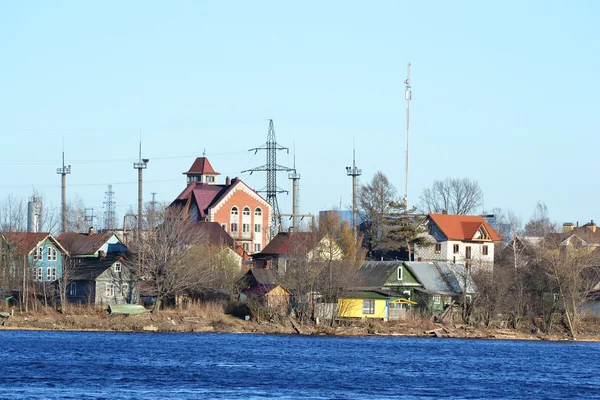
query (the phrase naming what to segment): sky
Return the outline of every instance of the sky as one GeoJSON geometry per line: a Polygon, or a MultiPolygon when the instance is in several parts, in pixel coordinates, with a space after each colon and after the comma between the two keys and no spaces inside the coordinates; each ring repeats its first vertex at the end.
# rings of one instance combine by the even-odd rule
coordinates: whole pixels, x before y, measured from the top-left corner
{"type": "MultiPolygon", "coordinates": [[[[299,212],[315,214],[329,208],[351,209],[353,180],[345,174],[355,148],[360,183],[368,182],[378,170],[385,173],[401,195],[405,194],[406,106],[403,89],[410,62],[412,91],[408,191],[409,204],[416,204],[423,189],[446,177],[475,179],[483,189],[485,211],[500,208],[528,220],[538,201],[546,202],[551,219],[559,223],[600,219],[597,208],[600,186],[596,185],[600,90],[599,1],[376,1],[309,1],[299,2],[261,1],[204,2],[200,1],[36,1],[0,3],[0,161],[0,202],[11,196],[26,199],[37,191],[47,208],[60,205],[61,153],[72,169],[67,178],[67,196],[70,201],[80,200],[101,217],[108,185],[112,185],[118,219],[137,205],[137,172],[132,165],[137,159],[141,136],[143,157],[151,159],[144,173],[143,201],[171,202],[186,186],[184,174],[196,158],[205,154],[222,179],[237,176],[257,191],[266,187],[266,174],[241,172],[266,164],[266,153],[247,151],[266,143],[269,118],[273,119],[278,143],[290,150],[277,152],[277,164],[296,168],[300,175],[299,212]]],[[[292,192],[278,195],[281,212],[291,213],[292,192]]],[[[291,192],[291,182],[285,173],[278,174],[278,186],[291,192]]]]}

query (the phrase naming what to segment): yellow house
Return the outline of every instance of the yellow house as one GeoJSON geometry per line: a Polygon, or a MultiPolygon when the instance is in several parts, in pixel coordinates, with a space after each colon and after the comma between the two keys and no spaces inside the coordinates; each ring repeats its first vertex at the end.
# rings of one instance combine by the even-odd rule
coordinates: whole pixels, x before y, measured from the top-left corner
{"type": "Polygon", "coordinates": [[[345,294],[338,299],[338,317],[343,318],[368,318],[381,319],[386,321],[392,319],[405,319],[409,314],[411,309],[411,305],[415,305],[416,303],[401,297],[396,297],[376,291],[362,291],[360,292],[354,292],[345,294]]]}

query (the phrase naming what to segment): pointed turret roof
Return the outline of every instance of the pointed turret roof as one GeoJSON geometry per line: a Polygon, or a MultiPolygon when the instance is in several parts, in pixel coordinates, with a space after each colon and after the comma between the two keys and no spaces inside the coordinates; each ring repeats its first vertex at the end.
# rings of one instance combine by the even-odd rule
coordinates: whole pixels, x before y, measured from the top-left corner
{"type": "Polygon", "coordinates": [[[205,157],[198,157],[194,162],[188,171],[183,173],[187,175],[200,175],[198,174],[205,175],[207,174],[212,175],[220,175],[220,173],[214,171],[214,170],[208,159],[205,157]]]}

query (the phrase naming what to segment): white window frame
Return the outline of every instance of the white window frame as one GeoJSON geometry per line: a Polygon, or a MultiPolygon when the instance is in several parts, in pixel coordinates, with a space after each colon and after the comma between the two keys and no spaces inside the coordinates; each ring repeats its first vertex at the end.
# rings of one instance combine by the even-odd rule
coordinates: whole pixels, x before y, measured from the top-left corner
{"type": "Polygon", "coordinates": [[[460,245],[458,244],[453,244],[453,254],[459,254],[460,250],[460,245]]]}
{"type": "Polygon", "coordinates": [[[108,297],[114,297],[115,294],[114,285],[110,283],[106,283],[105,286],[105,295],[108,297]]]}
{"type": "Polygon", "coordinates": [[[57,274],[56,267],[48,267],[46,272],[47,272],[46,276],[46,280],[49,281],[55,281],[56,279],[57,274]]]}
{"type": "Polygon", "coordinates": [[[47,260],[50,261],[57,261],[57,251],[56,249],[52,247],[48,247],[47,250],[47,260]]]}
{"type": "Polygon", "coordinates": [[[254,216],[257,217],[261,217],[262,215],[262,209],[258,207],[255,209],[254,216]]]}
{"type": "Polygon", "coordinates": [[[255,243],[254,246],[254,252],[260,252],[261,250],[261,244],[259,243],[255,243]]]}
{"type": "Polygon", "coordinates": [[[242,226],[242,232],[245,233],[250,233],[250,224],[248,223],[243,223],[242,226]]]}
{"type": "Polygon", "coordinates": [[[403,279],[403,270],[402,266],[399,266],[397,269],[397,280],[402,281],[403,279]]]}
{"type": "Polygon", "coordinates": [[[121,273],[122,271],[122,263],[118,261],[114,263],[114,272],[117,273],[121,273]]]}
{"type": "Polygon", "coordinates": [[[35,261],[42,260],[43,258],[43,248],[42,246],[38,246],[36,249],[36,251],[34,253],[33,260],[35,261]]]}
{"type": "Polygon", "coordinates": [[[375,300],[371,299],[364,299],[362,305],[362,314],[365,315],[371,315],[375,314],[375,300]]]}
{"type": "Polygon", "coordinates": [[[74,296],[75,296],[77,291],[77,287],[76,282],[71,282],[69,286],[69,295],[74,296]]]}
{"type": "Polygon", "coordinates": [[[438,305],[441,304],[441,296],[439,295],[433,295],[433,303],[434,305],[438,305]]]}
{"type": "Polygon", "coordinates": [[[435,243],[434,246],[434,253],[436,254],[440,254],[441,252],[441,243],[435,243]]]}
{"type": "Polygon", "coordinates": [[[247,207],[244,207],[243,212],[243,216],[249,216],[251,215],[251,211],[249,207],[245,206],[247,207]]]}
{"type": "Polygon", "coordinates": [[[236,216],[239,215],[239,208],[238,210],[237,206],[235,206],[231,208],[230,215],[236,216]]]}
{"type": "Polygon", "coordinates": [[[210,182],[211,183],[215,182],[215,177],[213,176],[207,176],[205,177],[206,181],[206,182],[210,182]]]}
{"type": "Polygon", "coordinates": [[[233,233],[237,233],[238,231],[238,223],[234,222],[230,224],[230,232],[233,233]]]}
{"type": "Polygon", "coordinates": [[[129,284],[127,283],[123,283],[121,286],[121,291],[123,296],[127,296],[129,293],[129,284]]]}
{"type": "Polygon", "coordinates": [[[405,299],[410,300],[411,294],[410,290],[406,290],[402,292],[405,299]]]}
{"type": "Polygon", "coordinates": [[[43,269],[42,267],[38,267],[34,269],[34,280],[38,281],[42,281],[43,279],[43,269]]]}
{"type": "Polygon", "coordinates": [[[254,232],[257,233],[261,233],[262,231],[262,224],[256,224],[255,222],[254,227],[254,232]]]}

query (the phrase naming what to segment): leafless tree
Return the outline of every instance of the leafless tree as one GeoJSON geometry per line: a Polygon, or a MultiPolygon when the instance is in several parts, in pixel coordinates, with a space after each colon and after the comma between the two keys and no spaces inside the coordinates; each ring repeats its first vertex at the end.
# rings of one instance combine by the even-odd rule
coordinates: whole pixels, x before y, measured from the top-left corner
{"type": "Polygon", "coordinates": [[[143,232],[131,245],[134,255],[129,264],[137,273],[144,280],[155,289],[157,296],[153,311],[159,311],[165,299],[180,294],[206,288],[216,279],[214,269],[209,257],[202,257],[193,250],[195,245],[204,242],[206,238],[185,219],[183,209],[178,207],[169,207],[159,216],[160,220],[157,228],[143,232]]]}
{"type": "Polygon", "coordinates": [[[481,205],[483,197],[483,193],[477,181],[472,180],[465,178],[461,179],[457,178],[447,178],[444,180],[435,180],[431,188],[426,188],[420,196],[419,205],[420,212],[427,214],[432,213],[443,213],[465,215],[473,213],[481,205]]]}
{"type": "Polygon", "coordinates": [[[365,242],[370,254],[374,250],[382,239],[384,228],[386,215],[390,212],[390,203],[397,201],[397,191],[395,187],[381,171],[378,171],[373,177],[370,183],[360,186],[358,192],[359,219],[363,228],[365,238],[365,242]]]}
{"type": "Polygon", "coordinates": [[[550,220],[549,215],[548,209],[545,203],[541,201],[538,201],[536,208],[532,217],[526,224],[524,228],[524,234],[527,236],[544,237],[550,233],[557,232],[558,228],[556,224],[550,220]]]}

